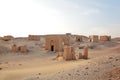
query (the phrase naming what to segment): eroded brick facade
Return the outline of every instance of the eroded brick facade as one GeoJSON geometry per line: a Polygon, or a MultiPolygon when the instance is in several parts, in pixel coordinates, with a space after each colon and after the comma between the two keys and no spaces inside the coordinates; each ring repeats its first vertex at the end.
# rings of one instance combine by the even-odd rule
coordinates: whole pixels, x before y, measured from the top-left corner
{"type": "Polygon", "coordinates": [[[100,36],[100,41],[110,41],[111,40],[111,36],[103,35],[105,36],[100,36]]]}
{"type": "Polygon", "coordinates": [[[74,48],[71,46],[66,46],[64,47],[63,58],[66,60],[74,60],[75,59],[75,55],[74,48]]]}
{"type": "Polygon", "coordinates": [[[99,41],[99,39],[98,35],[90,35],[89,38],[90,43],[91,42],[95,42],[99,41]]]}
{"type": "Polygon", "coordinates": [[[64,44],[65,45],[69,45],[70,44],[69,41],[69,37],[65,36],[51,35],[46,35],[45,39],[46,37],[45,42],[45,48],[46,50],[59,52],[63,51],[64,44]]]}
{"type": "Polygon", "coordinates": [[[14,39],[14,37],[10,35],[8,35],[1,38],[5,41],[7,41],[13,39],[14,39]]]}
{"type": "Polygon", "coordinates": [[[27,45],[19,46],[18,47],[15,43],[13,46],[12,44],[11,51],[12,52],[16,53],[19,52],[24,53],[28,52],[28,50],[27,45]]]}
{"type": "Polygon", "coordinates": [[[83,50],[83,57],[84,59],[88,59],[88,46],[85,46],[83,50]]]}
{"type": "Polygon", "coordinates": [[[29,35],[28,38],[28,40],[39,41],[40,41],[40,36],[36,35],[29,35]]]}

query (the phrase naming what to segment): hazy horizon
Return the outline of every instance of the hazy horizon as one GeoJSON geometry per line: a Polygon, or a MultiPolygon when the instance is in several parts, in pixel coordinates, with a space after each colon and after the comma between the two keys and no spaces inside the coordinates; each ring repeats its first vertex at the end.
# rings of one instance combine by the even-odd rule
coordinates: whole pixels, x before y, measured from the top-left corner
{"type": "Polygon", "coordinates": [[[119,17],[120,11],[120,1],[118,0],[73,0],[0,0],[0,28],[1,26],[0,32],[0,36],[8,35],[12,35],[18,37],[27,36],[30,34],[40,35],[49,34],[62,34],[69,33],[83,35],[87,36],[90,35],[110,35],[113,37],[119,37],[120,35],[120,30],[119,32],[120,26],[120,15],[119,17]]]}

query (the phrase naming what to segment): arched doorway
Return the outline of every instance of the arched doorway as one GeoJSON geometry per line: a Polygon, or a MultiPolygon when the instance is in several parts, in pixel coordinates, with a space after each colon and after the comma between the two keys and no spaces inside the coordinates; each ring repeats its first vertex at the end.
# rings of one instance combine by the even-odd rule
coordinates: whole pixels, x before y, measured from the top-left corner
{"type": "Polygon", "coordinates": [[[50,49],[51,51],[55,51],[55,48],[54,44],[55,44],[53,40],[51,40],[50,45],[50,49]]]}
{"type": "Polygon", "coordinates": [[[54,51],[54,45],[51,45],[51,51],[54,51]]]}

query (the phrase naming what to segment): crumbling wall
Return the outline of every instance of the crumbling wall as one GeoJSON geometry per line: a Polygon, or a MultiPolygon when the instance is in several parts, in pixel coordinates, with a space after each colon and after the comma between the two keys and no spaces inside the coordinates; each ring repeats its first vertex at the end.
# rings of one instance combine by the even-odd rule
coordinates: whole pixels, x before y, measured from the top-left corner
{"type": "Polygon", "coordinates": [[[27,45],[22,45],[24,46],[19,46],[18,48],[19,52],[24,53],[28,52],[27,45]]]}
{"type": "Polygon", "coordinates": [[[17,51],[18,53],[18,49],[15,43],[14,45],[12,45],[11,51],[16,53],[17,51]]]}
{"type": "Polygon", "coordinates": [[[66,36],[64,37],[63,38],[64,45],[69,45],[70,43],[70,38],[66,36]]]}
{"type": "Polygon", "coordinates": [[[13,39],[14,39],[14,37],[10,35],[8,35],[1,38],[5,41],[7,41],[13,39]]]}
{"type": "Polygon", "coordinates": [[[13,46],[12,44],[11,51],[12,52],[16,53],[19,52],[24,53],[28,52],[28,50],[27,45],[19,46],[18,47],[15,43],[13,46]]]}
{"type": "Polygon", "coordinates": [[[63,58],[66,60],[71,60],[75,59],[75,54],[74,50],[72,46],[65,46],[64,49],[63,58]]]}
{"type": "Polygon", "coordinates": [[[90,43],[91,42],[95,42],[99,41],[99,37],[96,35],[90,35],[89,38],[90,43]]]}
{"type": "Polygon", "coordinates": [[[58,57],[54,58],[59,60],[59,57],[61,62],[61,59],[68,60],[73,60],[84,59],[88,59],[88,46],[85,46],[83,50],[83,53],[77,53],[79,54],[75,53],[75,50],[73,46],[64,46],[64,51],[62,52],[58,52],[57,56],[58,57]]]}
{"type": "Polygon", "coordinates": [[[75,42],[82,42],[83,41],[82,36],[75,36],[75,42]]]}
{"type": "Polygon", "coordinates": [[[40,36],[36,35],[29,35],[28,38],[28,40],[39,41],[40,41],[40,36]]]}
{"type": "Polygon", "coordinates": [[[107,35],[103,36],[100,36],[100,41],[110,41],[111,40],[111,36],[105,36],[107,35]]]}
{"type": "Polygon", "coordinates": [[[84,59],[88,59],[88,46],[85,46],[83,50],[83,57],[84,59]]]}

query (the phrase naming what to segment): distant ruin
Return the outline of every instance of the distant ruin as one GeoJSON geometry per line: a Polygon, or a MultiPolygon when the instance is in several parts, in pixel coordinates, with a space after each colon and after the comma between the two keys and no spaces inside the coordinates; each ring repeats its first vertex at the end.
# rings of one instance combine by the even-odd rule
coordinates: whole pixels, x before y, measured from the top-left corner
{"type": "Polygon", "coordinates": [[[100,41],[111,41],[111,36],[103,35],[105,36],[100,36],[100,41]]]}
{"type": "Polygon", "coordinates": [[[99,41],[99,39],[98,35],[90,35],[89,38],[90,43],[91,42],[95,42],[99,41]]]}
{"type": "Polygon", "coordinates": [[[89,37],[89,41],[92,42],[105,41],[111,41],[111,36],[104,35],[102,36],[94,35],[90,35],[89,37]]]}
{"type": "Polygon", "coordinates": [[[40,41],[40,36],[36,35],[28,35],[28,40],[39,41],[40,41]]]}
{"type": "Polygon", "coordinates": [[[14,39],[14,37],[10,35],[8,35],[1,38],[3,39],[1,40],[8,41],[12,39],[14,39]]]}
{"type": "MultiPolygon", "coordinates": [[[[44,44],[43,42],[41,46],[40,44],[40,48],[45,48],[42,50],[45,50],[49,52],[50,51],[58,53],[57,56],[58,58],[61,57],[65,60],[71,60],[84,59],[88,59],[88,46],[83,46],[85,45],[79,46],[81,45],[81,41],[84,45],[84,41],[86,44],[86,41],[92,42],[107,41],[111,41],[111,36],[103,35],[105,36],[91,35],[88,37],[84,37],[80,35],[71,35],[71,33],[67,33],[63,35],[57,35],[59,34],[53,35],[45,35],[43,41],[44,39],[44,44]],[[81,52],[77,53],[75,52],[76,46],[79,49],[83,49],[83,53],[79,53],[81,52]],[[75,42],[79,42],[80,44],[76,45],[77,43],[75,42]]],[[[23,45],[17,46],[18,45],[14,44],[14,40],[13,40],[13,44],[11,48],[11,52],[16,53],[18,52],[22,53],[26,53],[28,52],[28,48],[27,45],[23,45]]],[[[36,35],[29,35],[28,38],[28,40],[36,41],[40,41],[40,36],[36,35]]],[[[1,39],[7,41],[12,39],[17,39],[10,35],[6,35],[8,36],[1,37],[1,39]]]]}

